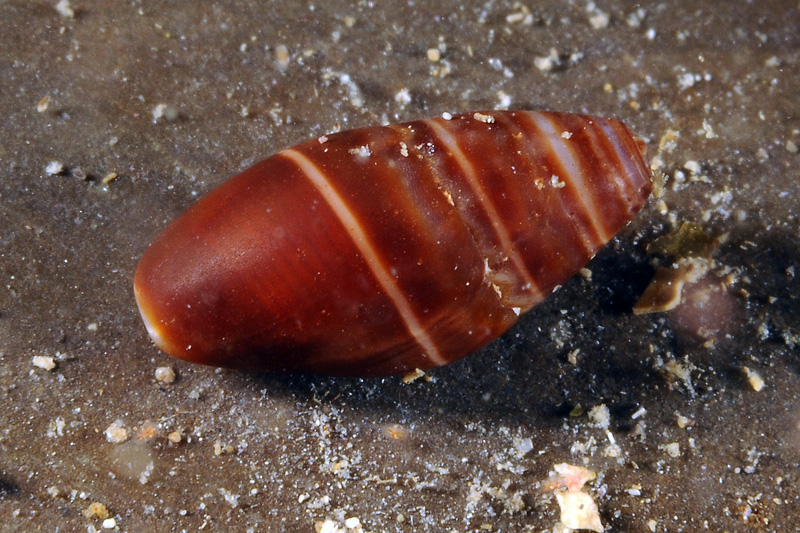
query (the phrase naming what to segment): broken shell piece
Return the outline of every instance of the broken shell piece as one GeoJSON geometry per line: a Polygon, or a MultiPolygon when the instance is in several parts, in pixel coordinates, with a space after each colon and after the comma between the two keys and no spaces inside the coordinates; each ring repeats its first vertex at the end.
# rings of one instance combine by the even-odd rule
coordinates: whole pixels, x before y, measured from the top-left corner
{"type": "Polygon", "coordinates": [[[556,527],[562,531],[581,530],[589,530],[597,532],[605,531],[600,519],[598,508],[590,495],[581,490],[586,482],[595,479],[596,474],[585,468],[565,463],[561,463],[554,466],[549,478],[544,485],[544,490],[550,490],[554,491],[561,511],[560,522],[556,527]]]}
{"type": "Polygon", "coordinates": [[[555,492],[561,511],[560,519],[563,525],[570,529],[577,530],[588,530],[598,532],[605,531],[600,519],[598,508],[590,495],[582,491],[576,492],[570,492],[561,490],[555,492]]]}
{"type": "Polygon", "coordinates": [[[571,492],[581,491],[585,483],[592,480],[596,477],[595,473],[585,468],[565,463],[561,463],[554,466],[547,483],[544,488],[553,491],[564,488],[571,492]]]}

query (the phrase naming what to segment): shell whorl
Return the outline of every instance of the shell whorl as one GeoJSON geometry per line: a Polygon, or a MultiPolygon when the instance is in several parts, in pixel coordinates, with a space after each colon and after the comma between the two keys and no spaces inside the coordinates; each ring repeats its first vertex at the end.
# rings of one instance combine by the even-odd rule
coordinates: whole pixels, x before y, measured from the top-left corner
{"type": "Polygon", "coordinates": [[[224,183],[169,226],[142,258],[135,279],[136,298],[151,335],[167,353],[200,363],[270,371],[295,371],[343,375],[384,375],[445,364],[480,348],[504,332],[520,314],[535,305],[576,272],[638,212],[651,192],[650,172],[640,142],[617,120],[563,113],[512,111],[473,113],[353,130],[321,137],[281,151],[224,183]]]}

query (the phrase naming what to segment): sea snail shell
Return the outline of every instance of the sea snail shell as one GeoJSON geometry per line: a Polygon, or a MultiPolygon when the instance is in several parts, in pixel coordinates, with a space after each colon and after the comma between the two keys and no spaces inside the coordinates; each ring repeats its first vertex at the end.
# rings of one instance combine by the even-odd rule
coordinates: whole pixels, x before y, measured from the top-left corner
{"type": "Polygon", "coordinates": [[[572,114],[525,111],[491,111],[352,130],[317,138],[277,153],[222,184],[167,227],[142,257],[135,276],[136,300],[150,336],[168,354],[199,363],[252,370],[362,376],[395,374],[447,364],[479,349],[506,331],[517,319],[585,265],[641,209],[653,186],[642,142],[617,120],[572,114]]]}

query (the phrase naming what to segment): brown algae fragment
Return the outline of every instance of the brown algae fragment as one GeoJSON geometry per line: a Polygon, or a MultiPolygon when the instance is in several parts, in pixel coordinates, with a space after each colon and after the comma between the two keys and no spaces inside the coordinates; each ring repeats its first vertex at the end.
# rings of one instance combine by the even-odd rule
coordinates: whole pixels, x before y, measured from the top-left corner
{"type": "Polygon", "coordinates": [[[696,257],[710,257],[720,241],[707,233],[699,224],[692,222],[683,222],[678,230],[658,238],[647,246],[647,252],[652,255],[663,255],[675,258],[696,257]]]}
{"type": "Polygon", "coordinates": [[[633,310],[636,315],[670,311],[676,308],[681,302],[681,298],[684,285],[696,282],[709,271],[709,262],[702,259],[690,258],[676,263],[673,268],[667,267],[659,267],[654,278],[636,304],[633,310]]]}

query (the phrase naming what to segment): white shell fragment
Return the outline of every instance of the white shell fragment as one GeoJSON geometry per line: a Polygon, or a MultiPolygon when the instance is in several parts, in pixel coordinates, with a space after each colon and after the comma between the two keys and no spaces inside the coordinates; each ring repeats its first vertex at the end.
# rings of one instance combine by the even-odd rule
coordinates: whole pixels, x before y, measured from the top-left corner
{"type": "Polygon", "coordinates": [[[549,478],[544,484],[544,490],[553,490],[560,508],[560,523],[555,526],[554,531],[588,530],[602,533],[605,529],[600,519],[598,507],[590,495],[582,490],[586,482],[592,480],[596,477],[595,473],[585,468],[565,463],[561,463],[554,466],[549,478]]]}

